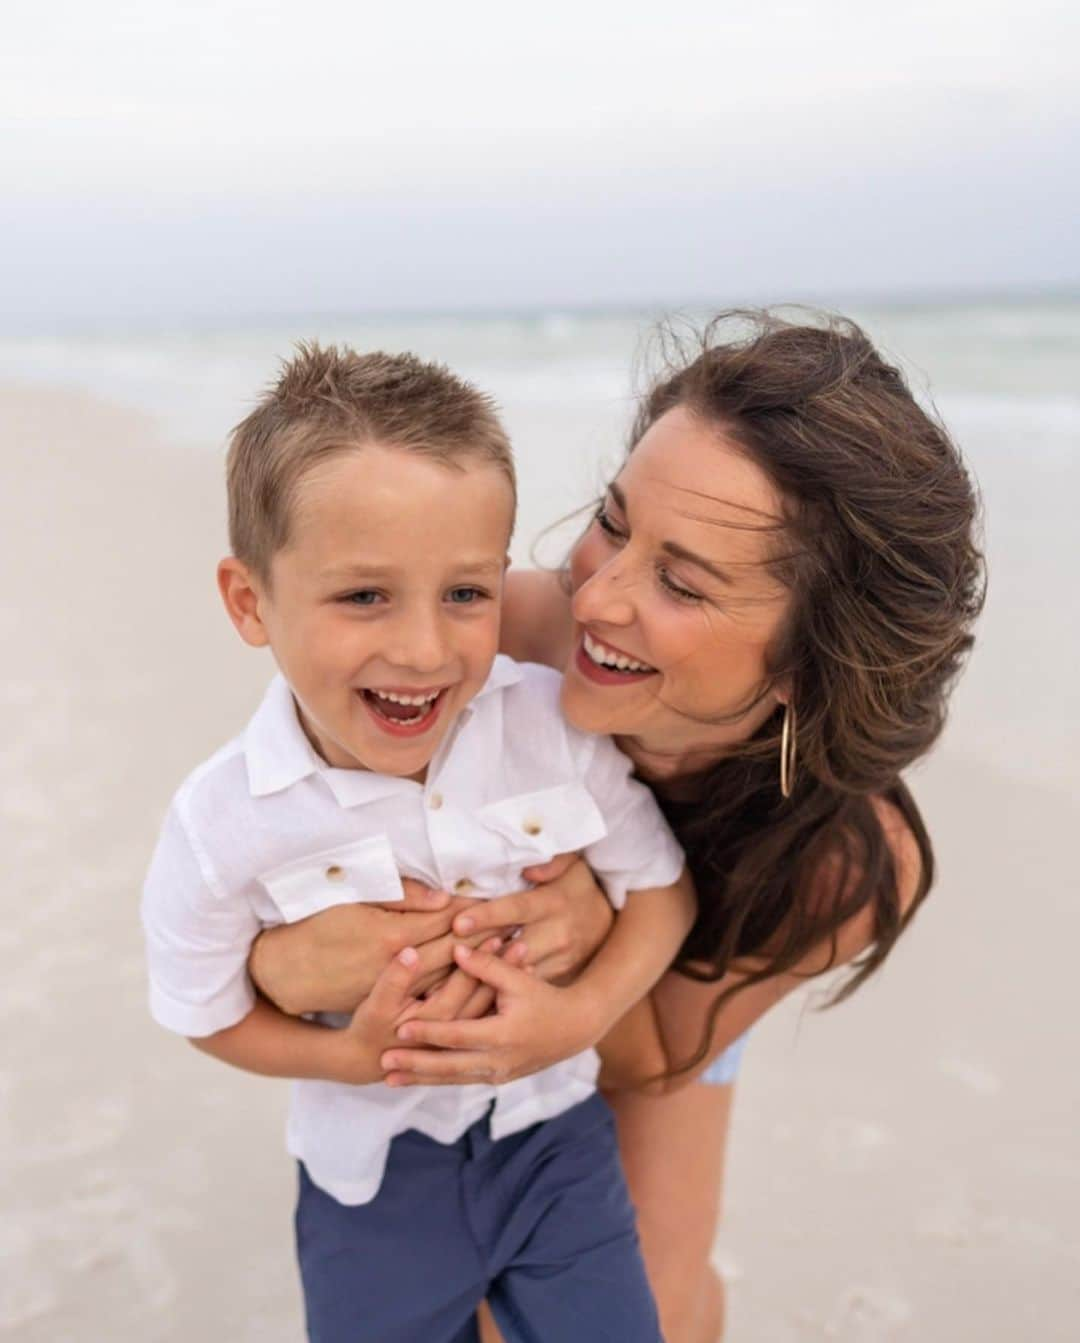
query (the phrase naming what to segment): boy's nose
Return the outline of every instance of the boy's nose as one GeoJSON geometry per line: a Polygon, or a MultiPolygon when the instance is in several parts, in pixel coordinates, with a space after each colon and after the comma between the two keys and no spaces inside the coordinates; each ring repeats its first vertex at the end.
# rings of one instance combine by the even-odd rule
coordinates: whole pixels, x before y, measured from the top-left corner
{"type": "Polygon", "coordinates": [[[412,672],[437,678],[434,674],[446,670],[450,661],[449,649],[437,619],[417,619],[409,622],[406,628],[399,631],[399,636],[386,651],[387,660],[412,672]]]}

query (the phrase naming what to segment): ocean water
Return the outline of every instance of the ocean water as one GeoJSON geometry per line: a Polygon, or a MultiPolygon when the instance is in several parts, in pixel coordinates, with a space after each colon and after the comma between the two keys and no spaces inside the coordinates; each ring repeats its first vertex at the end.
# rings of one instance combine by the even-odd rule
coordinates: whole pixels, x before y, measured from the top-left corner
{"type": "MultiPolygon", "coordinates": [[[[493,393],[506,408],[592,408],[622,403],[636,391],[634,372],[646,361],[659,314],[625,313],[615,315],[550,312],[513,317],[354,318],[298,317],[286,321],[195,329],[113,329],[31,337],[0,334],[0,378],[84,388],[103,397],[138,406],[161,418],[170,438],[216,443],[244,412],[297,340],[343,341],[362,349],[410,350],[447,363],[493,393]]],[[[1030,301],[905,304],[847,309],[906,370],[917,389],[963,417],[1014,420],[1059,432],[1075,446],[1080,420],[1080,296],[1030,301]]],[[[679,323],[697,324],[710,314],[692,311],[675,315],[679,323]]]]}

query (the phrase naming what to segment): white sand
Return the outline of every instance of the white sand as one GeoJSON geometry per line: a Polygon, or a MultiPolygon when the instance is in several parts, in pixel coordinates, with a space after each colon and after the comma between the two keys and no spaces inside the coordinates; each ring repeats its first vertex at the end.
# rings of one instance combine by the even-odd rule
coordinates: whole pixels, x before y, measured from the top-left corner
{"type": "MultiPolygon", "coordinates": [[[[5,474],[0,523],[8,597],[2,612],[3,830],[6,912],[3,928],[0,1154],[5,1191],[0,1216],[0,1335],[25,1342],[284,1343],[301,1337],[289,1222],[293,1175],[280,1146],[285,1086],[230,1073],[154,1027],[146,1014],[136,896],[160,815],[182,774],[243,724],[270,669],[239,644],[215,603],[211,569],[222,548],[223,503],[216,455],[169,449],[148,420],[73,394],[8,389],[0,398],[5,474]]],[[[717,1252],[732,1277],[731,1339],[1014,1343],[1074,1339],[1080,1312],[1080,1145],[1073,961],[1080,938],[1080,903],[1073,850],[1078,827],[1077,725],[1066,702],[1045,688],[1075,678],[1076,624],[1061,536],[1052,526],[1077,496],[1076,466],[1061,461],[1018,490],[1027,510],[996,554],[1000,599],[946,743],[914,781],[939,849],[941,884],[878,983],[824,1018],[792,1003],[757,1030],[739,1091],[727,1213],[717,1252]]],[[[1016,499],[1015,479],[995,467],[987,492],[1016,499]]]]}

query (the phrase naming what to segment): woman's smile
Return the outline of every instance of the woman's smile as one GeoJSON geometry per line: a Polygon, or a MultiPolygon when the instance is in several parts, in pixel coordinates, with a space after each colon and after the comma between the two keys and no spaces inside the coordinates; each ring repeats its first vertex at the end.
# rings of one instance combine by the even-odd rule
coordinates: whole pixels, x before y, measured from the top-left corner
{"type": "Polygon", "coordinates": [[[577,646],[577,664],[583,675],[598,685],[624,685],[640,681],[656,674],[656,669],[592,635],[586,628],[577,646]]]}

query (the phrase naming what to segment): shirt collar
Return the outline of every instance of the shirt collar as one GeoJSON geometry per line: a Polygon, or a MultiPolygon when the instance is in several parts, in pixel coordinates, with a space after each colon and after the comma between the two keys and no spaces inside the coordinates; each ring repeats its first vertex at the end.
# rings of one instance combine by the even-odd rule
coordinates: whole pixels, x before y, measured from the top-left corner
{"type": "Polygon", "coordinates": [[[501,654],[496,656],[487,680],[470,702],[469,709],[478,701],[495,691],[500,691],[523,680],[523,673],[519,664],[509,657],[501,654]]]}
{"type": "MultiPolygon", "coordinates": [[[[250,793],[257,798],[280,792],[313,775],[321,775],[341,806],[351,806],[419,788],[414,781],[357,769],[342,769],[329,766],[316,754],[300,724],[292,692],[284,677],[279,674],[274,677],[259,707],[246,728],[243,739],[250,793]]],[[[521,669],[512,659],[499,655],[495,660],[488,678],[461,716],[463,720],[470,717],[476,702],[523,679],[521,669]]]]}

